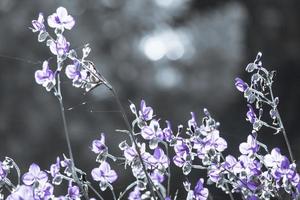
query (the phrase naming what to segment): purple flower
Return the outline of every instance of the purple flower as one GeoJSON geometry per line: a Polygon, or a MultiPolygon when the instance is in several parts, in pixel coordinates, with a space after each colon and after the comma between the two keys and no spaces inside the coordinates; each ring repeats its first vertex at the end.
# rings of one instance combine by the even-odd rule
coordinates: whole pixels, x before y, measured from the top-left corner
{"type": "Polygon", "coordinates": [[[92,151],[97,154],[101,154],[106,153],[108,148],[107,147],[105,144],[105,136],[103,132],[100,137],[100,140],[94,140],[92,143],[92,151]]]}
{"type": "Polygon", "coordinates": [[[163,129],[163,138],[168,142],[170,142],[174,137],[173,132],[171,128],[171,123],[168,121],[166,121],[167,127],[163,129]]]}
{"type": "Polygon", "coordinates": [[[68,159],[64,154],[64,160],[60,161],[61,166],[65,168],[64,172],[67,176],[71,176],[72,174],[72,163],[71,159],[68,159]]]}
{"type": "Polygon", "coordinates": [[[155,183],[161,183],[163,182],[165,177],[164,178],[164,174],[160,171],[156,169],[150,174],[151,180],[155,183]]]}
{"type": "Polygon", "coordinates": [[[141,194],[140,190],[138,186],[136,186],[132,192],[130,192],[128,199],[129,200],[141,200],[141,194]]]}
{"type": "Polygon", "coordinates": [[[70,199],[75,200],[80,200],[80,194],[79,187],[77,186],[72,186],[72,182],[69,182],[68,191],[68,195],[67,195],[70,199]]]}
{"type": "Polygon", "coordinates": [[[43,13],[39,13],[38,19],[36,20],[32,20],[32,24],[33,28],[30,29],[34,32],[39,32],[43,31],[41,32],[45,31],[44,18],[43,13]]]}
{"type": "Polygon", "coordinates": [[[238,90],[242,92],[243,92],[248,88],[248,84],[243,81],[242,79],[238,78],[236,78],[235,81],[235,85],[238,90]]]}
{"type": "Polygon", "coordinates": [[[52,177],[55,177],[59,174],[61,173],[59,173],[60,169],[60,158],[58,157],[57,156],[56,163],[51,165],[50,168],[50,173],[52,177]]]}
{"type": "Polygon", "coordinates": [[[21,185],[19,186],[18,186],[16,190],[15,190],[8,196],[6,200],[32,200],[36,198],[34,198],[33,189],[29,186],[21,185]]]}
{"type": "Polygon", "coordinates": [[[279,167],[284,158],[284,157],[281,153],[279,148],[274,148],[273,150],[272,148],[271,154],[268,154],[264,156],[264,163],[267,167],[271,167],[274,168],[279,167]]]}
{"type": "Polygon", "coordinates": [[[162,169],[167,169],[169,165],[169,160],[165,153],[164,152],[161,148],[157,147],[154,151],[153,157],[155,160],[155,164],[158,168],[159,169],[164,168],[162,169]]]}
{"type": "Polygon", "coordinates": [[[70,44],[63,35],[58,35],[57,40],[55,41],[51,41],[50,46],[50,51],[55,55],[59,56],[63,56],[67,54],[68,53],[70,44]]]}
{"type": "Polygon", "coordinates": [[[29,186],[37,182],[42,185],[46,183],[48,179],[47,173],[43,171],[41,171],[39,166],[36,164],[34,163],[30,165],[29,170],[28,172],[23,175],[22,179],[25,185],[29,185],[29,186]]]}
{"type": "Polygon", "coordinates": [[[257,117],[251,105],[249,104],[247,105],[249,109],[246,115],[248,120],[248,122],[249,120],[251,124],[252,122],[252,124],[256,121],[257,117]]]}
{"type": "Polygon", "coordinates": [[[239,162],[235,165],[234,170],[233,168],[234,173],[239,173],[244,172],[248,176],[252,176],[252,175],[256,176],[261,174],[261,168],[262,166],[260,162],[245,155],[241,155],[239,158],[239,162]]]}
{"type": "Polygon", "coordinates": [[[3,168],[3,165],[1,161],[0,162],[0,181],[4,179],[7,175],[7,171],[3,168]]]}
{"type": "Polygon", "coordinates": [[[34,199],[39,200],[47,200],[51,199],[53,195],[54,189],[53,185],[51,185],[51,184],[47,182],[46,184],[42,185],[37,188],[34,189],[34,199]]]}
{"type": "Polygon", "coordinates": [[[57,7],[56,13],[54,13],[48,17],[47,22],[48,20],[48,25],[53,28],[65,28],[69,30],[71,30],[74,25],[75,25],[75,21],[71,15],[68,15],[68,14],[67,10],[63,7],[59,7],[58,9],[57,7]]]}
{"type": "Polygon", "coordinates": [[[203,188],[205,187],[203,185],[204,181],[201,177],[197,183],[194,189],[195,190],[190,190],[188,193],[187,200],[206,200],[208,197],[209,192],[207,188],[203,188]]]}
{"type": "Polygon", "coordinates": [[[147,103],[143,100],[141,100],[140,107],[139,116],[142,120],[147,121],[151,120],[153,117],[153,109],[151,107],[147,107],[146,104],[147,103]]]}
{"type": "Polygon", "coordinates": [[[188,122],[189,129],[193,132],[195,131],[197,127],[197,123],[195,119],[195,115],[194,112],[191,112],[191,115],[192,117],[188,122]]]}
{"type": "Polygon", "coordinates": [[[197,154],[200,159],[202,159],[212,150],[220,152],[224,151],[227,147],[227,143],[223,138],[219,136],[219,131],[215,130],[208,134],[205,138],[201,139],[195,141],[194,144],[193,148],[197,149],[197,154]]]}
{"type": "Polygon", "coordinates": [[[48,61],[44,61],[43,63],[42,70],[37,70],[35,73],[35,79],[36,83],[41,85],[46,88],[47,91],[50,91],[55,85],[56,84],[55,75],[51,69],[49,69],[48,61]]]}
{"type": "Polygon", "coordinates": [[[95,181],[99,181],[100,183],[99,182],[100,189],[103,191],[107,189],[108,183],[113,183],[117,178],[118,177],[115,171],[113,170],[111,170],[110,165],[105,161],[103,161],[98,168],[94,168],[91,173],[92,176],[95,181]]]}
{"type": "Polygon", "coordinates": [[[249,135],[247,138],[247,142],[242,143],[239,145],[239,149],[242,154],[248,155],[252,155],[256,153],[259,150],[259,146],[258,146],[256,138],[255,139],[253,135],[249,135]]]}
{"type": "Polygon", "coordinates": [[[283,158],[281,162],[279,167],[272,171],[272,174],[276,181],[277,188],[282,182],[283,187],[284,187],[288,188],[289,184],[293,184],[291,185],[296,186],[299,184],[300,179],[299,175],[296,171],[296,166],[294,163],[290,164],[289,160],[284,155],[283,158]]]}
{"type": "Polygon", "coordinates": [[[83,82],[84,81],[85,81],[88,75],[87,71],[85,70],[81,70],[80,67],[80,63],[76,61],[75,60],[73,65],[67,65],[65,71],[66,75],[68,78],[73,80],[73,86],[77,87],[81,87],[83,82]]]}
{"type": "Polygon", "coordinates": [[[150,143],[150,148],[153,149],[157,147],[158,141],[162,141],[164,138],[164,134],[158,122],[158,121],[153,119],[150,123],[149,126],[143,126],[141,130],[141,134],[144,139],[149,140],[153,140],[150,143]]]}
{"type": "Polygon", "coordinates": [[[234,168],[234,167],[237,163],[237,162],[236,158],[231,155],[229,155],[225,157],[225,161],[222,163],[222,167],[230,171],[230,170],[234,168]]]}

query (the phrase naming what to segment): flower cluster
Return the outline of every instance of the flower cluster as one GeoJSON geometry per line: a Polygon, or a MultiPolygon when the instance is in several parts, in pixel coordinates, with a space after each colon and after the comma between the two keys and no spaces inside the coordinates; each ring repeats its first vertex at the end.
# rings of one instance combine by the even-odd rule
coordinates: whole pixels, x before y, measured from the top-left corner
{"type": "Polygon", "coordinates": [[[40,13],[37,20],[33,20],[31,29],[34,33],[38,32],[38,42],[46,42],[46,44],[49,48],[51,53],[57,57],[57,66],[55,71],[52,70],[47,60],[43,62],[42,69],[35,72],[35,77],[36,83],[41,85],[46,88],[47,91],[51,91],[53,89],[56,95],[58,95],[59,89],[58,81],[57,80],[60,72],[64,67],[63,62],[69,60],[69,64],[65,67],[65,73],[68,78],[72,80],[73,86],[80,88],[84,88],[87,92],[106,81],[103,78],[97,71],[92,62],[86,59],[92,49],[86,44],[82,50],[83,54],[81,58],[78,58],[77,53],[73,48],[72,50],[70,44],[67,40],[63,34],[65,30],[70,30],[75,26],[75,21],[72,16],[68,14],[67,10],[63,7],[59,7],[52,15],[48,16],[47,21],[49,27],[54,29],[55,37],[52,37],[46,29],[44,15],[40,13]],[[57,88],[55,87],[57,84],[57,88]]]}
{"type": "MultiPolygon", "coordinates": [[[[120,200],[126,197],[130,200],[166,200],[177,199],[177,194],[172,195],[170,191],[171,169],[173,165],[182,169],[183,174],[187,179],[192,170],[202,170],[207,173],[207,177],[197,177],[197,181],[194,185],[187,180],[183,182],[183,186],[186,191],[186,200],[205,200],[212,196],[204,184],[214,185],[222,190],[234,200],[233,194],[240,195],[242,199],[252,200],[265,199],[300,199],[300,179],[283,124],[280,117],[278,109],[279,98],[273,95],[272,87],[274,74],[263,67],[261,59],[263,54],[258,53],[255,60],[246,67],[246,71],[251,73],[251,83],[247,83],[239,78],[234,79],[237,90],[243,93],[248,103],[248,110],[246,114],[246,120],[252,124],[252,132],[248,135],[247,140],[239,145],[239,156],[226,155],[227,141],[220,135],[219,124],[205,108],[201,123],[197,120],[193,111],[184,132],[184,126],[179,125],[176,132],[172,130],[171,124],[168,120],[163,126],[155,116],[153,109],[142,99],[138,109],[133,103],[129,107],[135,118],[130,125],[124,113],[123,117],[128,125],[128,130],[116,130],[119,132],[128,134],[130,138],[130,145],[126,140],[119,143],[120,156],[110,155],[104,132],[99,138],[92,141],[91,151],[96,154],[96,161],[99,165],[90,172],[92,179],[98,183],[100,191],[111,190],[113,200],[120,200]],[[258,140],[258,133],[263,125],[283,134],[289,151],[290,158],[282,154],[280,148],[274,148],[269,152],[267,146],[258,140]],[[116,171],[112,169],[111,164],[121,160],[125,170],[129,168],[134,178],[133,182],[127,185],[126,189],[117,197],[114,190],[113,184],[118,178],[116,171]],[[265,109],[269,109],[268,115],[273,121],[269,123],[264,115],[265,109]],[[169,156],[171,148],[174,156],[169,156]]],[[[69,200],[90,199],[88,189],[92,189],[96,196],[100,199],[104,199],[87,179],[87,174],[81,170],[75,167],[70,148],[68,145],[70,157],[57,158],[48,171],[41,170],[40,166],[32,162],[28,171],[21,176],[20,170],[14,160],[8,157],[0,162],[0,200],[4,199],[4,189],[9,190],[8,200],[22,199],[27,200],[69,200]],[[54,188],[63,184],[67,184],[67,190],[64,195],[56,196],[54,188]],[[10,176],[13,169],[18,176],[18,182],[14,184],[10,176]]],[[[45,42],[57,59],[57,67],[53,72],[49,59],[43,62],[42,69],[35,72],[35,78],[36,82],[55,94],[63,107],[60,86],[60,72],[64,69],[67,77],[72,80],[73,87],[84,88],[87,92],[101,84],[105,84],[110,90],[115,92],[109,84],[97,71],[92,62],[86,59],[91,50],[87,45],[82,49],[83,54],[80,60],[63,34],[65,30],[71,30],[76,22],[64,7],[59,7],[55,12],[47,18],[48,26],[54,29],[55,37],[52,37],[46,29],[44,15],[40,13],[37,20],[33,20],[31,29],[34,33],[38,33],[38,42],[45,42]],[[64,61],[69,62],[64,68],[64,61]]]]}

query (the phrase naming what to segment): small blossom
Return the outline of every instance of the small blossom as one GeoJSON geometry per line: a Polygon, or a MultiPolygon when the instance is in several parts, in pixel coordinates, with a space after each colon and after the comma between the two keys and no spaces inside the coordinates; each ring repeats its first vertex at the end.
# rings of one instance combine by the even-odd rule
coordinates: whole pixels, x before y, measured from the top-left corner
{"type": "Polygon", "coordinates": [[[34,189],[34,196],[36,200],[47,200],[51,199],[53,195],[54,189],[53,185],[51,185],[51,184],[47,182],[48,183],[44,183],[46,184],[40,186],[40,187],[34,189]]]}
{"type": "Polygon", "coordinates": [[[242,92],[243,92],[248,88],[248,84],[243,81],[242,79],[238,78],[236,78],[235,81],[235,85],[238,90],[242,92]]]}
{"type": "Polygon", "coordinates": [[[0,181],[4,179],[7,175],[7,171],[3,168],[2,163],[0,160],[0,181]]]}
{"type": "Polygon", "coordinates": [[[103,132],[100,137],[100,140],[94,140],[92,143],[92,151],[97,154],[101,154],[106,153],[108,148],[107,147],[105,144],[105,136],[103,132]]]}
{"type": "Polygon", "coordinates": [[[115,171],[113,170],[111,170],[110,165],[105,161],[103,161],[98,168],[94,168],[91,173],[92,176],[95,181],[99,181],[100,189],[103,191],[107,189],[108,183],[113,183],[117,178],[118,177],[115,171]]]}
{"type": "Polygon", "coordinates": [[[132,192],[131,191],[128,197],[128,200],[141,200],[141,194],[140,190],[138,186],[136,186],[132,192]]]}
{"type": "Polygon", "coordinates": [[[47,182],[48,178],[47,173],[43,171],[41,171],[39,166],[36,164],[34,163],[30,165],[29,170],[28,172],[23,175],[22,179],[25,185],[31,185],[37,182],[43,184],[45,184],[47,182]]]}
{"type": "Polygon", "coordinates": [[[163,182],[165,178],[163,173],[156,169],[150,174],[151,180],[155,183],[161,183],[163,182]]]}
{"type": "Polygon", "coordinates": [[[272,168],[280,166],[281,162],[283,161],[284,157],[281,153],[279,148],[274,148],[273,150],[272,148],[271,154],[268,154],[264,156],[264,164],[268,167],[272,167],[272,168]]]}
{"type": "Polygon", "coordinates": [[[249,120],[251,124],[252,122],[252,124],[256,121],[257,117],[251,105],[249,104],[247,105],[249,109],[246,115],[248,120],[248,122],[249,120]]]}
{"type": "Polygon", "coordinates": [[[75,25],[75,21],[71,15],[68,15],[68,14],[67,10],[63,7],[59,7],[58,9],[57,7],[56,13],[54,13],[48,17],[47,22],[48,20],[48,25],[52,28],[65,28],[69,30],[71,30],[74,25],[75,25]]]}
{"type": "Polygon", "coordinates": [[[34,196],[32,187],[23,185],[19,185],[21,186],[18,186],[16,190],[15,190],[8,196],[6,200],[31,200],[35,199],[34,196]]]}
{"type": "Polygon", "coordinates": [[[81,87],[83,83],[86,79],[88,75],[87,71],[85,70],[81,70],[80,67],[80,63],[78,61],[74,61],[74,64],[70,65],[67,65],[65,71],[66,75],[68,78],[73,80],[73,86],[77,87],[81,87]]]}
{"type": "Polygon", "coordinates": [[[151,107],[147,107],[146,104],[147,103],[143,100],[141,100],[140,107],[139,116],[142,120],[147,121],[151,120],[153,117],[153,109],[151,107]]]}
{"type": "Polygon", "coordinates": [[[56,84],[55,75],[51,69],[49,69],[48,61],[44,61],[43,63],[42,70],[37,70],[35,73],[35,79],[36,83],[41,85],[46,88],[47,91],[50,91],[55,85],[56,84]]]}
{"type": "Polygon", "coordinates": [[[167,169],[169,165],[169,160],[167,156],[162,149],[158,147],[154,151],[153,158],[155,159],[155,163],[158,168],[162,168],[167,169]]]}
{"type": "Polygon", "coordinates": [[[58,157],[57,156],[56,163],[51,165],[50,168],[50,173],[52,177],[54,177],[58,175],[60,170],[60,158],[58,157]]]}
{"type": "Polygon", "coordinates": [[[36,20],[32,20],[32,24],[33,28],[30,29],[34,32],[39,32],[43,31],[41,32],[45,31],[44,18],[43,13],[39,13],[38,19],[36,20]]]}
{"type": "Polygon", "coordinates": [[[197,183],[194,189],[195,190],[190,190],[188,193],[187,200],[206,200],[208,197],[209,192],[207,188],[203,188],[205,187],[203,185],[204,181],[201,177],[197,183]]]}
{"type": "Polygon", "coordinates": [[[50,50],[53,54],[58,56],[62,56],[66,55],[69,51],[70,44],[63,35],[58,35],[57,40],[55,41],[51,41],[50,46],[50,50]]]}
{"type": "Polygon", "coordinates": [[[68,188],[68,195],[67,195],[70,199],[75,200],[80,200],[80,194],[79,187],[77,186],[72,186],[72,184],[70,181],[68,188]]]}
{"type": "Polygon", "coordinates": [[[258,146],[256,138],[255,139],[253,135],[249,135],[247,138],[247,142],[242,143],[239,145],[239,149],[242,154],[248,155],[252,155],[256,153],[259,150],[259,146],[258,146]]]}

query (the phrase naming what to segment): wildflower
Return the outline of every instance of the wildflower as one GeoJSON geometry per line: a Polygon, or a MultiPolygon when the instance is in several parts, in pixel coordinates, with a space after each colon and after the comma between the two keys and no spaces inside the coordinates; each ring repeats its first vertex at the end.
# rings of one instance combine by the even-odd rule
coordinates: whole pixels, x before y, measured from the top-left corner
{"type": "Polygon", "coordinates": [[[67,196],[72,200],[80,200],[80,194],[79,187],[77,186],[72,186],[72,182],[69,182],[68,191],[68,192],[67,196]]]}
{"type": "Polygon", "coordinates": [[[60,172],[60,158],[58,157],[57,156],[56,163],[52,164],[50,167],[50,171],[49,171],[51,175],[53,178],[52,183],[56,185],[58,185],[62,182],[62,178],[60,172]]]}
{"type": "Polygon", "coordinates": [[[0,181],[4,179],[7,175],[7,171],[3,168],[2,163],[0,160],[0,181]]]}
{"type": "Polygon", "coordinates": [[[249,109],[246,115],[249,122],[253,124],[257,119],[257,117],[251,105],[249,104],[247,105],[249,109]]]}
{"type": "Polygon", "coordinates": [[[264,163],[267,167],[271,167],[274,168],[280,166],[281,162],[283,161],[284,157],[281,153],[279,148],[274,148],[273,150],[272,148],[271,154],[268,154],[264,156],[264,163]]]}
{"type": "Polygon", "coordinates": [[[206,200],[208,197],[209,192],[208,189],[203,187],[204,180],[202,178],[200,179],[199,179],[194,189],[195,190],[192,190],[188,191],[188,195],[186,199],[189,200],[206,200]]]}
{"type": "Polygon", "coordinates": [[[159,170],[160,169],[167,169],[169,165],[169,160],[167,156],[161,148],[157,147],[154,151],[153,158],[155,159],[155,163],[159,170]]]}
{"type": "Polygon", "coordinates": [[[173,132],[171,128],[171,123],[168,121],[166,121],[167,127],[163,129],[163,137],[165,141],[170,142],[174,137],[173,132]]]}
{"type": "Polygon", "coordinates": [[[238,90],[242,92],[246,92],[244,91],[248,88],[248,84],[243,81],[242,79],[238,78],[236,78],[235,81],[235,85],[238,90]]]}
{"type": "Polygon", "coordinates": [[[242,154],[248,155],[252,155],[256,153],[259,150],[259,146],[258,146],[256,138],[255,139],[253,135],[249,135],[247,138],[247,142],[242,143],[239,145],[239,149],[242,154]]]}
{"type": "Polygon", "coordinates": [[[38,183],[43,185],[44,184],[47,182],[48,178],[47,173],[43,171],[41,171],[39,166],[36,164],[34,163],[30,165],[29,170],[28,172],[23,175],[22,179],[25,185],[30,185],[28,186],[35,184],[33,183],[38,183]]]}
{"type": "Polygon", "coordinates": [[[110,165],[105,161],[103,161],[98,168],[94,168],[91,173],[92,176],[95,181],[99,181],[100,182],[99,185],[101,190],[103,191],[107,189],[108,184],[113,183],[117,178],[118,177],[115,171],[113,170],[111,170],[110,165]]]}
{"type": "Polygon", "coordinates": [[[136,186],[132,192],[131,191],[128,197],[128,200],[141,200],[141,194],[140,190],[138,186],[136,186]]]}
{"type": "Polygon", "coordinates": [[[68,78],[73,80],[73,86],[77,87],[81,87],[86,78],[87,78],[88,74],[86,70],[81,70],[80,67],[80,63],[78,61],[74,61],[74,64],[70,65],[67,65],[65,71],[66,75],[68,78]]]}
{"type": "Polygon", "coordinates": [[[105,144],[105,137],[104,133],[102,133],[100,139],[101,140],[94,140],[92,143],[92,151],[97,154],[101,154],[106,153],[108,148],[107,147],[105,144]]]}
{"type": "Polygon", "coordinates": [[[63,35],[58,35],[57,40],[55,41],[51,41],[50,44],[50,50],[53,54],[61,57],[66,55],[67,54],[69,50],[70,44],[63,35]]]}
{"type": "Polygon", "coordinates": [[[35,199],[34,196],[32,187],[24,185],[19,185],[21,186],[18,186],[16,190],[9,195],[6,200],[30,200],[35,199]]]}
{"type": "Polygon", "coordinates": [[[32,32],[43,32],[45,31],[44,18],[43,13],[39,13],[38,19],[36,20],[32,20],[32,24],[33,28],[31,28],[32,32]]]}
{"type": "Polygon", "coordinates": [[[49,184],[51,183],[48,183],[48,182],[34,189],[34,196],[35,198],[33,199],[43,200],[41,199],[46,200],[47,200],[51,199],[53,195],[54,189],[53,185],[49,184]]]}
{"type": "Polygon", "coordinates": [[[71,159],[68,159],[64,154],[64,160],[60,161],[61,166],[65,168],[64,172],[67,176],[71,176],[72,174],[72,163],[71,159]]]}
{"type": "Polygon", "coordinates": [[[140,119],[145,120],[143,121],[148,121],[152,119],[153,117],[153,109],[151,107],[147,107],[146,104],[147,103],[143,100],[141,100],[140,107],[139,115],[140,119]]]}
{"type": "Polygon", "coordinates": [[[71,30],[74,25],[75,25],[75,21],[71,15],[68,15],[68,14],[67,10],[63,7],[59,7],[58,9],[57,7],[56,13],[54,13],[48,17],[47,22],[48,20],[48,25],[52,28],[58,28],[62,29],[65,28],[69,30],[71,30]]]}
{"type": "Polygon", "coordinates": [[[42,70],[37,70],[35,73],[35,79],[36,83],[41,85],[46,88],[47,91],[50,91],[55,85],[56,84],[55,75],[51,69],[49,69],[48,61],[44,61],[43,63],[42,70]]]}

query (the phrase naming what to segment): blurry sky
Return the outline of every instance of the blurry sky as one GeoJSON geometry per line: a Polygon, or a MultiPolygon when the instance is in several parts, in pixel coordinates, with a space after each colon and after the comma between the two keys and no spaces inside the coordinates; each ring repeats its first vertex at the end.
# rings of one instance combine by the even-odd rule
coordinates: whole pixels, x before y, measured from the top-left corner
{"type": "MultiPolygon", "coordinates": [[[[65,6],[76,21],[76,26],[65,34],[72,48],[82,48],[84,44],[89,43],[92,50],[90,56],[101,73],[112,82],[129,114],[129,100],[138,104],[143,97],[154,109],[156,114],[163,121],[167,119],[171,121],[174,128],[179,124],[185,124],[190,117],[190,112],[195,111],[200,118],[204,107],[208,108],[215,118],[221,122],[221,134],[229,143],[229,153],[237,152],[238,144],[251,132],[251,127],[245,120],[246,102],[234,87],[234,78],[238,76],[248,79],[244,69],[248,62],[252,61],[259,50],[263,52],[263,60],[267,68],[278,70],[275,86],[275,92],[281,100],[280,110],[295,152],[296,158],[300,159],[299,140],[297,122],[299,117],[300,51],[299,3],[295,1],[220,1],[198,0],[78,0],[29,0],[25,1],[11,0],[0,0],[0,63],[1,67],[0,80],[0,160],[6,155],[13,157],[20,165],[23,173],[32,162],[38,162],[43,168],[47,168],[54,162],[56,157],[66,152],[63,130],[57,99],[34,82],[34,71],[40,68],[42,62],[52,56],[45,44],[37,43],[37,35],[32,33],[28,28],[31,24],[31,20],[37,18],[39,12],[43,12],[45,16],[52,14],[60,6],[65,6]]],[[[94,157],[89,148],[92,140],[98,137],[101,132],[107,133],[107,141],[113,153],[120,154],[116,144],[126,138],[113,130],[125,128],[114,99],[106,89],[101,87],[86,95],[81,91],[71,86],[71,82],[64,77],[63,90],[66,108],[74,108],[67,112],[67,119],[71,135],[72,145],[75,152],[75,162],[87,171],[95,167],[94,157]]],[[[267,132],[261,136],[262,142],[270,142],[272,147],[276,146],[285,147],[281,135],[275,136],[267,132]]],[[[121,180],[126,180],[130,177],[124,176],[121,180]]],[[[181,184],[173,183],[176,187],[181,184]]]]}

